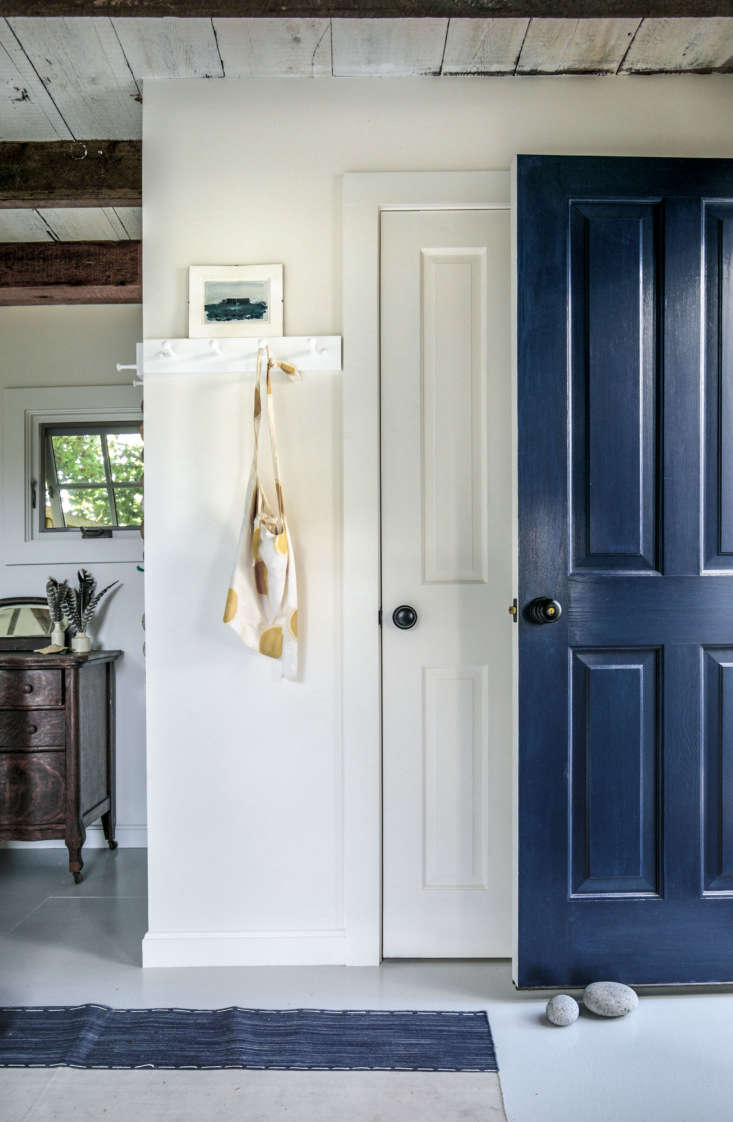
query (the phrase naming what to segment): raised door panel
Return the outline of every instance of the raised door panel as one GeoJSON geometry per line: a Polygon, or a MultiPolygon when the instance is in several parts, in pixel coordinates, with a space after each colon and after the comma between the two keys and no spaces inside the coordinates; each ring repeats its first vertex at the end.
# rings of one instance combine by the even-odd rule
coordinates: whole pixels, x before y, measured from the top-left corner
{"type": "Polygon", "coordinates": [[[733,203],[706,203],[704,207],[705,317],[704,325],[705,335],[704,357],[705,375],[705,430],[704,567],[708,569],[733,569],[733,330],[729,313],[733,305],[733,203]]]}
{"type": "Polygon", "coordinates": [[[659,682],[661,655],[657,650],[608,650],[573,652],[570,811],[572,845],[571,870],[573,896],[609,896],[658,893],[661,866],[659,818],[660,810],[659,682]]]}
{"type": "Polygon", "coordinates": [[[423,672],[424,716],[424,883],[425,888],[482,889],[488,888],[488,726],[488,667],[472,667],[456,669],[425,668],[423,672]]]}
{"type": "Polygon", "coordinates": [[[659,287],[657,283],[659,220],[657,204],[631,202],[573,203],[570,218],[570,271],[571,275],[570,338],[571,344],[573,569],[611,571],[655,570],[659,568],[658,467],[659,457],[657,407],[659,388],[656,321],[659,287]]]}
{"type": "Polygon", "coordinates": [[[705,649],[703,656],[703,889],[706,894],[733,893],[733,649],[729,648],[705,649]]]}
{"type": "Polygon", "coordinates": [[[485,247],[460,249],[422,249],[422,446],[424,514],[424,578],[426,582],[485,582],[488,578],[487,539],[487,464],[485,412],[486,390],[487,251],[485,247]]]}

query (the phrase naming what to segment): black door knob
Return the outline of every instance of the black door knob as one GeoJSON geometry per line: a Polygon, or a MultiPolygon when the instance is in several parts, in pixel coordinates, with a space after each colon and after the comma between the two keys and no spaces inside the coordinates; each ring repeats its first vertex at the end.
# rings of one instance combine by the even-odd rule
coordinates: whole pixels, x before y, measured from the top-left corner
{"type": "Polygon", "coordinates": [[[562,613],[562,608],[559,602],[553,599],[546,597],[537,597],[530,602],[526,607],[525,612],[526,617],[530,622],[541,625],[556,622],[560,617],[562,613]]]}
{"type": "Polygon", "coordinates": [[[414,627],[418,618],[416,610],[411,605],[400,605],[392,612],[392,620],[396,627],[403,630],[414,627]]]}

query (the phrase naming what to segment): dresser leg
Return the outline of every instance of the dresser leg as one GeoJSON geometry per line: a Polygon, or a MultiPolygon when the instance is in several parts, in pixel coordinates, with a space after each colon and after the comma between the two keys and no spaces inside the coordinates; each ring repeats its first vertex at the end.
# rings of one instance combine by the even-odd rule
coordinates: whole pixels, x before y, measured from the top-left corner
{"type": "Polygon", "coordinates": [[[115,838],[115,822],[112,809],[101,816],[102,825],[105,839],[107,840],[109,849],[113,850],[117,848],[118,844],[115,838]]]}
{"type": "Polygon", "coordinates": [[[86,834],[84,827],[80,827],[80,832],[75,838],[66,838],[66,843],[69,855],[69,870],[72,874],[77,885],[83,881],[82,870],[84,863],[82,856],[82,848],[85,840],[86,834]]]}

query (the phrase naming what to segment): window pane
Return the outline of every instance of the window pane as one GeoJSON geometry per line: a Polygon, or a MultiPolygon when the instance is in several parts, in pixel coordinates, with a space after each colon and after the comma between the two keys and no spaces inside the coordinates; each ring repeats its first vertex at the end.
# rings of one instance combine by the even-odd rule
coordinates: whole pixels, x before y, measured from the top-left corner
{"type": "Polygon", "coordinates": [[[108,493],[106,487],[73,490],[64,488],[59,490],[67,527],[96,526],[111,526],[112,522],[109,504],[108,493]]]}
{"type": "Polygon", "coordinates": [[[100,435],[95,434],[76,434],[72,435],[52,435],[52,441],[59,483],[85,483],[94,482],[105,483],[105,474],[100,435]]]}
{"type": "MultiPolygon", "coordinates": [[[[50,493],[48,486],[46,486],[44,493],[44,502],[45,528],[49,529],[54,528],[54,519],[50,493]]],[[[63,524],[61,522],[58,528],[63,528],[63,524]]]]}
{"type": "Polygon", "coordinates": [[[114,490],[118,521],[119,526],[139,526],[142,521],[142,512],[143,496],[142,492],[131,488],[122,488],[116,487],[114,490]]]}
{"type": "Polygon", "coordinates": [[[138,432],[131,433],[111,433],[107,435],[107,444],[113,480],[117,482],[136,482],[141,480],[143,471],[142,453],[143,449],[143,442],[138,432]]]}

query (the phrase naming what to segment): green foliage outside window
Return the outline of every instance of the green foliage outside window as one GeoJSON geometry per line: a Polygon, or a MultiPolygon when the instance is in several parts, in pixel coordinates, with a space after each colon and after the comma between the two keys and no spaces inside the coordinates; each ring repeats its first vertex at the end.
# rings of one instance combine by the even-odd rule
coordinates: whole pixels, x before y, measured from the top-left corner
{"type": "Polygon", "coordinates": [[[56,529],[86,527],[139,527],[142,519],[143,440],[135,427],[98,427],[85,431],[75,431],[63,426],[49,426],[46,431],[45,458],[45,529],[56,529]]]}

